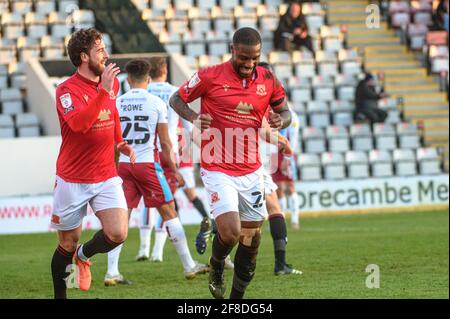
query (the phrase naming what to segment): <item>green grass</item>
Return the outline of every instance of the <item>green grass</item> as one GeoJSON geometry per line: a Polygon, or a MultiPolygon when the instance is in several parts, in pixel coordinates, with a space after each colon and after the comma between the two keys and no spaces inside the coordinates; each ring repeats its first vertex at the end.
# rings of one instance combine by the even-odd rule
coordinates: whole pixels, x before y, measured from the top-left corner
{"type": "MultiPolygon", "coordinates": [[[[303,218],[301,231],[295,232],[289,229],[289,242],[287,248],[287,260],[303,271],[303,275],[295,277],[287,276],[277,277],[273,275],[273,248],[267,221],[263,227],[263,234],[256,274],[246,293],[246,298],[449,298],[449,211],[440,212],[356,215],[350,216],[303,218]],[[366,267],[370,264],[377,264],[380,269],[380,289],[366,289],[366,267]]],[[[106,255],[98,255],[93,258],[96,264],[92,267],[93,283],[89,292],[70,289],[68,293],[69,298],[168,298],[172,299],[211,298],[207,285],[207,276],[203,275],[190,281],[184,279],[181,265],[174,249],[168,240],[165,249],[164,263],[138,263],[134,261],[139,245],[138,229],[132,229],[122,252],[120,263],[121,272],[134,282],[133,286],[103,287],[103,278],[106,268],[106,255]]],[[[50,262],[56,243],[56,234],[0,235],[0,298],[52,298],[52,286],[50,270],[50,262]]],[[[192,253],[195,259],[206,262],[210,252],[210,245],[206,254],[198,257],[193,244],[197,226],[188,226],[186,230],[192,253]]],[[[232,272],[226,271],[228,290],[231,286],[232,272]]],[[[83,232],[82,242],[88,240],[94,232],[83,232]]]]}

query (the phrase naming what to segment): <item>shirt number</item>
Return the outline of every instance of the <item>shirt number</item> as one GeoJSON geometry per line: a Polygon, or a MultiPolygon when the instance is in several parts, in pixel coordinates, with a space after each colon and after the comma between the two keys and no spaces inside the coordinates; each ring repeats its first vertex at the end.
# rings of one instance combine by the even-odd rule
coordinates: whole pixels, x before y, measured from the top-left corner
{"type": "Polygon", "coordinates": [[[120,119],[121,123],[125,123],[125,128],[123,131],[123,139],[129,144],[144,144],[148,142],[150,138],[149,130],[146,126],[141,126],[141,124],[146,122],[150,119],[149,118],[148,116],[142,116],[136,115],[134,118],[134,122],[131,118],[127,117],[120,117],[120,119]],[[128,136],[132,128],[134,128],[134,132],[138,133],[139,132],[144,132],[144,137],[141,139],[127,139],[128,136]]]}

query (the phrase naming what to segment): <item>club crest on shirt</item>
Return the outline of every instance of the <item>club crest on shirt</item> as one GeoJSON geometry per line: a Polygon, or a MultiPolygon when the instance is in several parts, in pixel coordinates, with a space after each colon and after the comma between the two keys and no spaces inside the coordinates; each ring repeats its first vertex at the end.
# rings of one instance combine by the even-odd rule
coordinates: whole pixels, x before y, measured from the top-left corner
{"type": "Polygon", "coordinates": [[[188,89],[194,88],[199,82],[200,84],[201,79],[199,78],[198,73],[195,73],[190,80],[188,84],[188,89]]]}
{"type": "Polygon", "coordinates": [[[87,103],[88,101],[88,97],[85,93],[85,95],[83,95],[83,97],[87,103]]]}
{"type": "Polygon", "coordinates": [[[223,88],[226,93],[230,88],[230,86],[226,84],[222,86],[224,87],[223,88]]]}
{"type": "Polygon", "coordinates": [[[67,109],[72,106],[72,101],[70,93],[67,93],[60,96],[60,101],[63,108],[67,109]]]}
{"type": "Polygon", "coordinates": [[[259,84],[261,85],[257,85],[256,94],[262,96],[263,96],[267,95],[266,88],[267,87],[263,84],[259,84]]]}
{"type": "Polygon", "coordinates": [[[240,114],[250,114],[253,109],[253,105],[245,102],[240,101],[236,108],[236,112],[240,114]]]}
{"type": "Polygon", "coordinates": [[[109,110],[101,110],[99,113],[98,119],[101,121],[105,121],[110,119],[110,117],[111,111],[109,110]]]}
{"type": "Polygon", "coordinates": [[[220,199],[217,192],[215,192],[211,194],[211,203],[213,204],[220,200],[220,199]]]}

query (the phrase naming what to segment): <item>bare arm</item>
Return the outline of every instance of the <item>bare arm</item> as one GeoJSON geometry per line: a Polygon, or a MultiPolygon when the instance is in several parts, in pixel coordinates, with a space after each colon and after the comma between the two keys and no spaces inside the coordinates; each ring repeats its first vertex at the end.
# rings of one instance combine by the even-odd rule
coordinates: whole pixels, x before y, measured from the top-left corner
{"type": "Polygon", "coordinates": [[[162,147],[161,155],[163,159],[168,165],[172,172],[174,173],[178,170],[177,169],[174,158],[173,157],[172,147],[172,143],[169,136],[168,128],[168,124],[166,123],[158,123],[157,126],[157,133],[160,141],[161,149],[162,147]]]}
{"type": "Polygon", "coordinates": [[[270,127],[278,129],[283,129],[289,126],[291,123],[292,118],[291,117],[291,113],[286,102],[287,101],[283,101],[281,106],[276,106],[276,110],[272,107],[273,112],[270,113],[269,120],[270,127]]]}
{"type": "Polygon", "coordinates": [[[182,100],[178,92],[175,92],[171,97],[169,101],[169,104],[171,108],[175,110],[178,115],[184,119],[192,123],[198,118],[199,114],[198,114],[189,107],[189,105],[182,100]]]}

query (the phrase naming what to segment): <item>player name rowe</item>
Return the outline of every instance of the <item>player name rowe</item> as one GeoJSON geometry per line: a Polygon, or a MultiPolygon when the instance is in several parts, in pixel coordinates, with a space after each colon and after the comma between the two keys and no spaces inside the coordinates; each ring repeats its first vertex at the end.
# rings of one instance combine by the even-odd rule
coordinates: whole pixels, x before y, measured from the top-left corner
{"type": "Polygon", "coordinates": [[[136,111],[142,111],[143,104],[128,104],[126,105],[121,105],[121,108],[123,112],[136,111]]]}
{"type": "Polygon", "coordinates": [[[194,305],[196,306],[188,305],[187,303],[183,303],[185,304],[183,305],[178,306],[177,313],[182,314],[204,314],[204,315],[206,318],[209,314],[211,310],[212,306],[194,305]]]}

